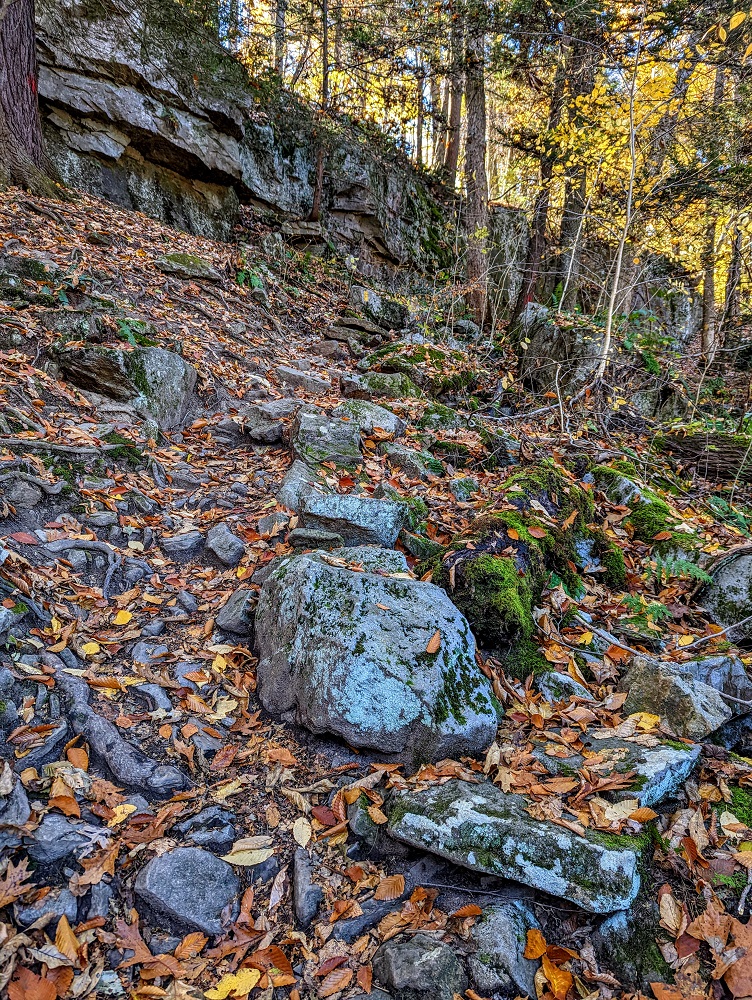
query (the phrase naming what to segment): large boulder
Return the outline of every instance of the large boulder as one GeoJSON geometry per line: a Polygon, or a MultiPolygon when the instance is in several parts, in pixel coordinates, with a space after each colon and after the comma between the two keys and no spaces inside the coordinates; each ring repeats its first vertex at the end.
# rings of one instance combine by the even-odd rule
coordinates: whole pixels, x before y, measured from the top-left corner
{"type": "Polygon", "coordinates": [[[406,428],[406,423],[403,419],[387,409],[367,400],[351,399],[340,404],[332,413],[332,417],[351,421],[362,433],[371,434],[378,429],[387,434],[397,437],[401,436],[406,428]]]}
{"type": "Polygon", "coordinates": [[[429,761],[478,752],[493,739],[497,725],[490,685],[475,663],[474,641],[466,621],[439,587],[409,578],[404,555],[357,547],[329,554],[318,552],[282,559],[264,582],[255,619],[259,696],[265,708],[275,714],[288,713],[313,732],[337,734],[352,745],[429,761]]]}
{"type": "Polygon", "coordinates": [[[729,634],[732,641],[738,641],[752,634],[752,621],[743,621],[752,617],[752,552],[742,552],[730,556],[722,560],[711,573],[713,582],[705,587],[699,595],[699,599],[718,624],[730,630],[729,634]],[[744,624],[732,629],[740,622],[744,624]]]}
{"type": "Polygon", "coordinates": [[[353,285],[350,291],[350,301],[355,308],[363,312],[378,326],[386,330],[400,330],[407,326],[410,317],[408,308],[404,305],[377,292],[373,289],[357,285],[353,285]]]}
{"type": "Polygon", "coordinates": [[[583,837],[549,821],[534,818],[525,810],[529,802],[521,795],[506,793],[490,783],[474,784],[454,779],[441,786],[433,786],[423,791],[395,793],[389,805],[389,835],[421,850],[427,850],[471,870],[512,880],[572,902],[590,912],[604,914],[627,908],[636,896],[640,886],[638,846],[633,839],[625,837],[623,846],[613,846],[594,833],[589,832],[583,837]]]}
{"type": "Polygon", "coordinates": [[[291,433],[292,450],[295,458],[309,465],[332,461],[338,466],[354,467],[362,463],[360,448],[360,430],[356,422],[330,416],[312,407],[304,407],[299,410],[293,422],[291,433]]]}
{"type": "Polygon", "coordinates": [[[65,348],[58,351],[56,359],[65,378],[80,388],[120,401],[131,403],[137,411],[152,415],[162,430],[173,430],[183,425],[193,405],[197,371],[177,354],[158,347],[138,347],[129,352],[101,347],[65,348]]]}
{"type": "Polygon", "coordinates": [[[589,326],[560,326],[550,314],[548,308],[532,301],[525,308],[513,332],[522,349],[520,376],[538,391],[558,390],[568,395],[576,392],[588,384],[597,369],[603,348],[603,338],[595,335],[589,326]]]}
{"type": "Polygon", "coordinates": [[[730,720],[736,713],[719,689],[706,682],[714,678],[722,683],[724,679],[730,682],[733,678],[733,666],[725,676],[718,664],[703,671],[701,660],[685,664],[661,662],[645,656],[636,656],[630,661],[627,671],[620,681],[620,688],[628,694],[623,708],[627,713],[648,712],[657,715],[678,735],[699,742],[730,720]]]}

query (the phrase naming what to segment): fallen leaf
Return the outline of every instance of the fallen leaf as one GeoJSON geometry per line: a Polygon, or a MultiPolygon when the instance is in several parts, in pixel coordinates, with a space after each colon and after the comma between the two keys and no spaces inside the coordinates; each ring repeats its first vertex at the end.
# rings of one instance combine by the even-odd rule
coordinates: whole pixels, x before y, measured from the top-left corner
{"type": "Polygon", "coordinates": [[[347,969],[339,968],[332,971],[323,981],[319,989],[319,997],[324,998],[329,997],[347,988],[352,980],[353,976],[353,969],[347,969]]]}
{"type": "Polygon", "coordinates": [[[524,953],[524,957],[531,960],[540,959],[546,952],[547,948],[547,944],[540,930],[536,928],[532,928],[527,931],[527,940],[524,953]]]}
{"type": "Polygon", "coordinates": [[[426,647],[426,652],[432,655],[437,653],[440,648],[442,639],[441,632],[438,628],[429,641],[426,647]]]}
{"type": "Polygon", "coordinates": [[[373,897],[377,900],[385,901],[397,899],[404,893],[405,887],[405,877],[399,874],[395,874],[382,879],[376,889],[373,897]]]}
{"type": "Polygon", "coordinates": [[[293,825],[292,833],[295,840],[300,846],[306,848],[311,839],[312,835],[312,828],[310,823],[304,815],[296,819],[293,825]]]}
{"type": "Polygon", "coordinates": [[[215,987],[205,991],[205,997],[209,1000],[226,1000],[228,996],[239,997],[246,997],[260,980],[262,973],[257,969],[245,968],[236,973],[230,973],[224,976],[215,987]]]}

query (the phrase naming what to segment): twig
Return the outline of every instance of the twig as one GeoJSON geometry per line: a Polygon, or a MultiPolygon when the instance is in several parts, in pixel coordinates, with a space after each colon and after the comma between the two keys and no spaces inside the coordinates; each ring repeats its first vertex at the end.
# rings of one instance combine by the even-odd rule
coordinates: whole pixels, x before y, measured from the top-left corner
{"type": "Polygon", "coordinates": [[[709,635],[700,637],[687,645],[680,648],[685,651],[709,641],[717,638],[751,621],[752,621],[752,614],[738,622],[728,626],[720,631],[713,633],[709,635]]]}
{"type": "Polygon", "coordinates": [[[56,444],[43,439],[10,437],[3,435],[0,439],[0,447],[5,446],[9,448],[22,448],[26,447],[32,450],[38,450],[54,452],[80,457],[96,457],[103,452],[114,450],[123,446],[115,444],[106,444],[99,446],[72,446],[56,444]]]}
{"type": "Polygon", "coordinates": [[[111,547],[103,542],[78,539],[60,539],[46,544],[46,549],[53,553],[60,552],[73,548],[103,553],[108,557],[109,565],[102,587],[102,594],[105,599],[109,599],[109,589],[113,576],[122,564],[122,557],[111,547]]]}

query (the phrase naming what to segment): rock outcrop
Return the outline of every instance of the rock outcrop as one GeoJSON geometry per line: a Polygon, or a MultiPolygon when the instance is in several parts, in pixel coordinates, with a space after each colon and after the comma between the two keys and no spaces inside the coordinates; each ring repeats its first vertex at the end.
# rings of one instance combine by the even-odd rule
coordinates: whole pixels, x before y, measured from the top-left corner
{"type": "MultiPolygon", "coordinates": [[[[281,93],[264,104],[239,63],[195,23],[184,6],[107,0],[85,5],[78,0],[55,0],[37,10],[40,103],[48,150],[65,182],[199,235],[225,239],[231,234],[240,201],[271,210],[293,220],[308,218],[313,204],[318,153],[313,115],[301,104],[281,93]]],[[[445,252],[436,224],[443,211],[424,182],[402,161],[384,162],[363,144],[345,139],[327,154],[322,204],[324,229],[367,266],[402,263],[420,268],[439,267],[445,252]]],[[[322,225],[309,225],[313,240],[323,240],[322,225]]]]}

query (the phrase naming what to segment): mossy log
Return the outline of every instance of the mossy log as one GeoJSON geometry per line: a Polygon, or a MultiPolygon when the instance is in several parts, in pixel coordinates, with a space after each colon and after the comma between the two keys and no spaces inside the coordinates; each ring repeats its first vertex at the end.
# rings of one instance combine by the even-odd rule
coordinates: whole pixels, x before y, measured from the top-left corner
{"type": "Polygon", "coordinates": [[[712,481],[732,481],[736,480],[748,483],[752,482],[752,437],[747,435],[736,435],[705,431],[698,431],[687,434],[673,433],[659,436],[656,440],[656,446],[660,451],[670,454],[684,465],[694,467],[699,476],[712,481]]]}

